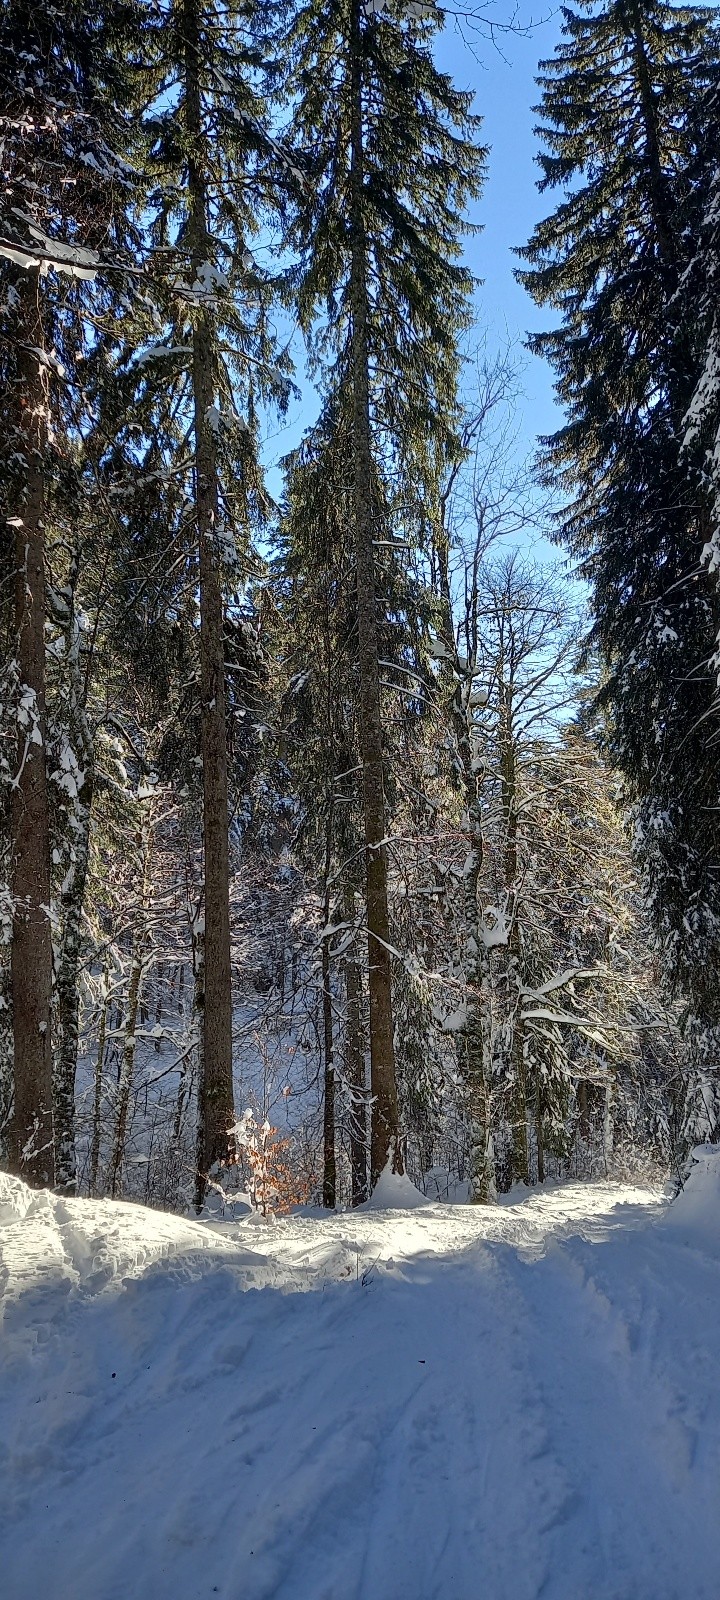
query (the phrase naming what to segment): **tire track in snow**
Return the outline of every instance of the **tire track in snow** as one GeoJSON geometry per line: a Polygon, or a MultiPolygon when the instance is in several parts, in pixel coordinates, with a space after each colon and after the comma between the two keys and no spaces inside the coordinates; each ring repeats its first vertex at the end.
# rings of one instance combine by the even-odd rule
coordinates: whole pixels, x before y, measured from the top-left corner
{"type": "MultiPolygon", "coordinates": [[[[692,1432],[683,1416],[682,1403],[662,1369],[659,1353],[663,1338],[656,1325],[654,1347],[645,1339],[644,1320],[648,1313],[637,1287],[654,1240],[650,1230],[635,1237],[630,1247],[613,1235],[605,1243],[576,1240],[551,1245],[540,1262],[506,1256],[506,1267],[523,1301],[528,1360],[536,1394],[544,1410],[549,1459],[562,1471],[571,1489],[564,1513],[547,1528],[548,1575],[537,1591],[540,1600],[689,1600],[716,1600],[720,1591],[720,1539],[717,1522],[718,1475],[695,1472],[692,1432]],[[606,1270],[614,1291],[612,1300],[598,1279],[598,1270],[606,1270]],[[626,1308],[620,1302],[623,1285],[617,1271],[625,1256],[626,1308]],[[714,1564],[708,1557],[708,1532],[715,1546],[714,1564]]],[[[682,1372],[682,1353],[674,1349],[671,1363],[675,1376],[682,1372]]],[[[667,1252],[662,1252],[662,1265],[667,1273],[667,1252]]]]}

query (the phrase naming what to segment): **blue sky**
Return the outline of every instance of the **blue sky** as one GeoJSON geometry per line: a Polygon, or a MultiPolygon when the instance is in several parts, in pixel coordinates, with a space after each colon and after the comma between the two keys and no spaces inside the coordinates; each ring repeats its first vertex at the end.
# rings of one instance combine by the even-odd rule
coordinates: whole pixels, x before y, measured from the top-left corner
{"type": "MultiPolygon", "coordinates": [[[[518,22],[527,28],[526,34],[499,34],[496,46],[480,32],[471,33],[461,19],[450,20],[437,50],[437,60],[459,86],[474,90],[476,112],[484,117],[484,138],[490,146],[488,181],[472,220],[482,224],[483,232],[467,240],[467,259],[474,273],[484,280],[476,295],[479,328],[486,331],[488,350],[504,348],[508,339],[520,346],[527,332],[547,325],[547,312],[538,309],[514,278],[514,269],[519,263],[512,249],[526,242],[535,223],[553,207],[553,196],[539,194],[535,184],[540,172],[535,162],[538,145],[533,129],[537,119],[531,108],[539,98],[535,78],[539,60],[552,54],[560,35],[560,11],[544,12],[544,20],[536,22],[527,6],[518,14],[518,22]]],[[[519,349],[523,367],[518,446],[525,454],[532,451],[537,434],[553,431],[561,417],[554,402],[551,372],[544,362],[519,349]]],[[[510,6],[499,5],[487,11],[491,18],[510,14],[510,6]]]]}

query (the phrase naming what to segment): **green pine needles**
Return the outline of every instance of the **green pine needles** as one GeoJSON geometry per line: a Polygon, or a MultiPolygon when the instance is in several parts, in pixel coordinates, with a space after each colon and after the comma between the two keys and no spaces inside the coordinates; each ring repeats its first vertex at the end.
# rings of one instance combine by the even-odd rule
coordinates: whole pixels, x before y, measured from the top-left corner
{"type": "Polygon", "coordinates": [[[457,422],[458,340],[471,321],[472,276],[460,260],[465,208],[482,188],[486,152],[479,142],[480,119],[471,113],[471,94],[460,91],[433,63],[431,45],[442,18],[431,9],[398,4],[377,10],[356,0],[311,1],[298,7],[284,45],[289,78],[296,96],[290,134],[308,177],[305,197],[288,230],[287,243],[297,253],[292,278],[301,323],[311,339],[316,362],[332,387],[346,381],[350,360],[352,220],[351,216],[352,96],[357,81],[362,113],[361,223],[366,264],[368,311],[367,327],[371,411],[376,458],[425,482],[438,448],[447,447],[457,422]]]}

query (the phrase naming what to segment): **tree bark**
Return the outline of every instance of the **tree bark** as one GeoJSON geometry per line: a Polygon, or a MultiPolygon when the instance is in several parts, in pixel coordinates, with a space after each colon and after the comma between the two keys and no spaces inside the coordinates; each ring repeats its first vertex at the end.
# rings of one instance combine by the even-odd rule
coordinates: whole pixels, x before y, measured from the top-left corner
{"type": "Polygon", "coordinates": [[[542,1082],[539,1063],[536,1070],[536,1136],[538,1183],[544,1183],[545,1177],[545,1160],[543,1127],[544,1107],[544,1099],[542,1089],[542,1082]]]}
{"type": "Polygon", "coordinates": [[[609,1072],[605,1091],[603,1127],[603,1146],[604,1160],[606,1173],[611,1169],[614,1151],[615,1125],[616,1080],[614,1073],[609,1072]]]}
{"type": "Polygon", "coordinates": [[[72,824],[70,835],[71,862],[66,873],[60,901],[61,934],[57,965],[56,997],[57,1041],[53,1077],[54,1109],[55,1171],[57,1187],[68,1194],[76,1191],[75,1094],[79,1036],[79,978],[82,919],[89,862],[90,827],[94,782],[94,747],[85,711],[79,649],[81,639],[72,605],[67,632],[66,658],[69,681],[69,732],[78,766],[77,794],[71,804],[72,824]]]}
{"type": "MultiPolygon", "coordinates": [[[[158,1029],[161,1025],[163,1012],[163,996],[166,979],[165,962],[160,962],[157,969],[156,984],[155,1024],[158,1029]]],[[[154,1049],[156,1054],[161,1054],[161,1038],[158,1036],[155,1041],[154,1049]]]]}
{"type": "MultiPolygon", "coordinates": [[[[344,966],[346,993],[345,1070],[351,1099],[350,1121],[351,1203],[354,1208],[368,1199],[367,1144],[367,1086],[362,1024],[362,979],[354,940],[345,955],[344,966]]],[[[351,928],[355,920],[355,897],[352,885],[347,885],[345,895],[345,916],[351,928]]]]}
{"type": "MultiPolygon", "coordinates": [[[[205,1188],[203,1161],[204,1157],[204,1110],[202,1094],[202,1086],[204,1079],[204,1045],[205,975],[204,928],[195,923],[192,932],[193,966],[193,993],[191,1026],[197,1040],[194,1054],[198,1088],[198,1099],[196,1143],[195,1204],[198,1213],[202,1210],[205,1188]]],[[[177,1099],[174,1132],[176,1145],[179,1149],[184,1111],[189,1097],[192,1074],[191,1057],[186,1057],[182,1067],[177,1099]]]]}
{"type": "MultiPolygon", "coordinates": [[[[491,1097],[492,1023],[490,1012],[490,979],[488,953],[483,940],[478,895],[478,887],[484,852],[481,806],[481,775],[476,762],[468,695],[463,695],[464,676],[455,641],[449,566],[450,545],[445,518],[445,496],[436,536],[436,550],[446,649],[453,666],[447,684],[450,695],[450,719],[455,736],[460,763],[467,820],[467,852],[463,872],[463,913],[465,944],[463,956],[466,1013],[464,1026],[458,1037],[459,1064],[462,1075],[469,1146],[469,1182],[471,1199],[477,1203],[489,1203],[497,1197],[491,1097]]],[[[464,680],[469,694],[473,681],[471,677],[464,680]]],[[[475,617],[473,633],[478,632],[475,617]]]]}
{"type": "MultiPolygon", "coordinates": [[[[231,1154],[230,1130],[234,1122],[232,1066],[232,990],[229,895],[228,786],[222,589],[218,540],[219,497],[216,440],[210,418],[215,399],[215,363],[214,334],[209,306],[201,306],[196,313],[193,335],[193,387],[195,455],[195,502],[199,556],[205,909],[205,986],[203,1016],[202,1073],[199,1084],[199,1106],[202,1135],[198,1148],[199,1194],[211,1170],[225,1165],[231,1154]]],[[[203,148],[198,10],[195,0],[184,0],[183,15],[185,50],[185,116],[188,139],[189,225],[192,279],[212,254],[203,148]]]]}
{"type": "Polygon", "coordinates": [[[142,877],[141,900],[133,939],[125,1021],[125,1033],[118,1091],[118,1108],[111,1166],[111,1196],[115,1197],[120,1178],[125,1152],[128,1112],[134,1072],[136,1033],[141,984],[146,969],[148,940],[147,915],[151,870],[152,840],[152,802],[145,802],[146,813],[143,818],[138,838],[142,863],[142,877]]]}
{"type": "Polygon", "coordinates": [[[389,929],[381,700],[373,539],[373,505],[369,391],[367,253],[364,211],[363,86],[361,0],[352,0],[350,49],[351,57],[351,283],[353,424],[354,527],[358,616],[358,657],[360,684],[359,739],[362,768],[366,877],[372,1113],[371,1134],[371,1184],[373,1188],[390,1158],[394,1172],[404,1170],[399,1131],[393,1028],[391,963],[389,929]]]}
{"type": "Polygon", "coordinates": [[[93,1124],[89,1168],[89,1193],[93,1197],[97,1191],[101,1136],[101,1115],[103,1072],[106,1040],[108,1012],[110,1001],[110,969],[107,961],[104,969],[102,995],[94,1085],[93,1124]]]}
{"type": "Polygon", "coordinates": [[[586,1079],[580,1079],[577,1088],[578,1118],[578,1127],[580,1138],[587,1144],[590,1139],[590,1118],[588,1084],[586,1079]]]}
{"type": "Polygon", "coordinates": [[[20,325],[25,341],[18,353],[19,445],[25,456],[25,497],[14,519],[16,531],[15,622],[22,722],[18,723],[17,764],[12,793],[11,823],[12,831],[11,884],[13,919],[11,957],[14,1057],[14,1106],[8,1141],[9,1168],[35,1186],[51,1186],[55,1180],[52,1123],[52,942],[50,912],[50,837],[46,763],[44,504],[44,453],[47,445],[48,369],[42,365],[36,352],[44,347],[38,278],[33,271],[19,287],[23,302],[20,325]]]}
{"type": "Polygon", "coordinates": [[[330,959],[328,940],[324,939],[322,945],[323,1023],[324,1059],[323,1155],[323,1206],[334,1210],[336,1203],[335,1107],[335,1080],[332,1001],[330,978],[330,959]]]}
{"type": "Polygon", "coordinates": [[[483,838],[480,802],[476,777],[471,773],[466,778],[466,793],[469,848],[464,867],[463,892],[465,939],[466,1019],[460,1038],[470,1146],[470,1176],[471,1198],[478,1203],[492,1202],[496,1197],[495,1163],[490,1100],[490,1021],[486,1014],[489,989],[488,956],[482,934],[478,901],[478,882],[483,856],[483,838]]]}
{"type": "Polygon", "coordinates": [[[517,898],[518,840],[517,758],[513,729],[513,702],[512,683],[505,683],[504,664],[501,660],[499,669],[500,687],[500,745],[501,795],[504,835],[504,872],[507,914],[509,921],[506,972],[506,1000],[511,1031],[510,1066],[512,1077],[510,1100],[510,1116],[512,1140],[512,1181],[529,1184],[529,1167],[524,1049],[524,1030],[521,1012],[522,996],[520,927],[517,898]]]}
{"type": "MultiPolygon", "coordinates": [[[[331,980],[330,940],[324,935],[321,948],[324,1076],[323,1127],[323,1206],[329,1209],[335,1209],[337,1180],[335,1142],[335,1071],[331,980]]],[[[324,911],[325,930],[329,925],[331,910],[329,881],[331,861],[333,818],[332,802],[327,810],[326,839],[324,911]]]]}

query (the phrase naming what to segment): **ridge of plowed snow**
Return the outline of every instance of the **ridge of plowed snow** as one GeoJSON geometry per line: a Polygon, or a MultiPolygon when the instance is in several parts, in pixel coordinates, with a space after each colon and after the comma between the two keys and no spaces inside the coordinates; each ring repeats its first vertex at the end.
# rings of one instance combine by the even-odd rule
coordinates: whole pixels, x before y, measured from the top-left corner
{"type": "Polygon", "coordinates": [[[675,1209],[641,1186],[569,1184],[494,1208],[437,1205],[210,1227],[134,1206],[37,1195],[0,1176],[0,1244],[7,1281],[0,1375],[0,1540],[3,1592],[21,1600],[157,1600],[481,1600],[717,1600],[720,1542],[716,1512],[720,1465],[719,1337],[720,1267],[697,1191],[711,1192],[720,1174],[715,1152],[700,1159],[675,1209]]]}

